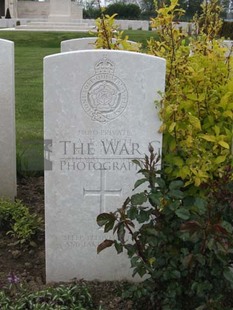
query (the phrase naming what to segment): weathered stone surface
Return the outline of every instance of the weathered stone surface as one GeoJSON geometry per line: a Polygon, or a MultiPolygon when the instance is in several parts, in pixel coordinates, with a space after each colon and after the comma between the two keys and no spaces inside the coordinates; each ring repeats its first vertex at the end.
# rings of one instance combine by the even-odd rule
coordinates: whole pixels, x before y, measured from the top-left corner
{"type": "Polygon", "coordinates": [[[61,52],[65,52],[83,50],[88,50],[95,49],[95,42],[97,38],[95,37],[86,37],[84,38],[80,38],[76,39],[66,40],[61,42],[61,52]]]}
{"type": "Polygon", "coordinates": [[[225,40],[223,41],[223,45],[226,49],[227,47],[226,56],[227,57],[229,57],[230,54],[232,57],[233,53],[233,40],[225,40]]]}
{"type": "MultiPolygon", "coordinates": [[[[90,50],[95,49],[95,43],[97,39],[97,37],[84,37],[86,38],[81,38],[66,40],[61,42],[61,52],[65,52],[83,50],[90,50]]],[[[136,47],[137,43],[133,41],[127,41],[136,47]]],[[[112,42],[115,43],[116,41],[117,40],[113,38],[112,42]]]]}
{"type": "Polygon", "coordinates": [[[0,197],[6,197],[12,199],[16,196],[16,154],[15,131],[15,94],[14,71],[14,43],[6,40],[0,39],[0,197]]]}
{"type": "Polygon", "coordinates": [[[60,22],[69,21],[71,16],[71,0],[50,0],[50,6],[49,21],[60,22]]]}
{"type": "Polygon", "coordinates": [[[132,279],[129,261],[126,255],[117,255],[114,249],[108,249],[97,255],[96,249],[101,240],[112,238],[111,234],[106,235],[96,224],[96,218],[99,213],[112,211],[121,206],[123,202],[131,193],[136,178],[137,167],[132,163],[132,159],[143,158],[147,150],[150,141],[158,152],[162,145],[162,137],[158,130],[161,125],[154,101],[159,98],[158,91],[164,91],[165,71],[165,63],[163,59],[138,53],[100,50],[90,50],[57,54],[46,57],[44,61],[44,97],[45,101],[44,108],[46,158],[45,167],[50,170],[45,171],[46,244],[46,269],[47,281],[65,281],[74,278],[90,280],[96,279],[103,280],[113,280],[132,279]]]}

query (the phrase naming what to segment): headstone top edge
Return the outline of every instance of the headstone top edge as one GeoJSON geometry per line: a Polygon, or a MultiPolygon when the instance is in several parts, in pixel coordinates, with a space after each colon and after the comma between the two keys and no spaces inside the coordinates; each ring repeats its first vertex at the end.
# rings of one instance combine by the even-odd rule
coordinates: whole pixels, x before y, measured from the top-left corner
{"type": "Polygon", "coordinates": [[[66,43],[67,42],[80,41],[89,39],[90,40],[97,39],[98,37],[93,36],[89,37],[90,36],[87,37],[77,38],[64,40],[60,42],[63,44],[64,41],[66,43]]]}
{"type": "Polygon", "coordinates": [[[0,38],[0,43],[8,43],[10,45],[14,46],[14,42],[10,40],[0,38]]]}
{"type": "Polygon", "coordinates": [[[140,57],[140,56],[149,59],[156,59],[161,61],[162,62],[166,63],[166,59],[156,56],[146,54],[142,53],[135,52],[122,50],[116,50],[100,49],[90,50],[86,49],[88,50],[82,50],[63,52],[54,54],[44,57],[44,61],[46,61],[53,58],[62,58],[67,55],[76,54],[80,55],[85,54],[83,55],[87,56],[87,54],[93,54],[93,55],[98,53],[103,54],[113,54],[111,55],[116,54],[127,54],[132,56],[134,55],[140,57]]]}

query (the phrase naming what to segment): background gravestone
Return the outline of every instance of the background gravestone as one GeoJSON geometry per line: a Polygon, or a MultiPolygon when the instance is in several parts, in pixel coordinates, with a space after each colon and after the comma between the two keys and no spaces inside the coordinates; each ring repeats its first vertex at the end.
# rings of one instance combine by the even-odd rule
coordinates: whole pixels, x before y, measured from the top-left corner
{"type": "Polygon", "coordinates": [[[86,50],[95,49],[95,44],[97,37],[85,37],[87,38],[82,38],[66,40],[61,42],[61,52],[66,52],[78,50],[86,50]]]}
{"type": "Polygon", "coordinates": [[[15,94],[14,71],[14,43],[10,41],[0,39],[0,197],[6,197],[12,199],[16,196],[16,155],[15,132],[15,94]]]}
{"type": "Polygon", "coordinates": [[[229,57],[229,55],[233,56],[233,40],[225,40],[223,41],[223,45],[226,49],[227,47],[227,50],[225,56],[228,57],[229,57]]]}
{"type": "Polygon", "coordinates": [[[115,249],[108,249],[97,255],[96,251],[97,245],[106,238],[110,238],[96,225],[96,217],[101,212],[114,210],[121,205],[126,198],[132,194],[131,190],[137,177],[136,173],[138,168],[132,163],[132,159],[143,158],[148,151],[149,141],[159,151],[162,145],[162,136],[158,132],[160,123],[154,101],[160,98],[157,91],[164,91],[165,69],[165,60],[160,58],[137,53],[117,51],[90,50],[57,54],[46,57],[44,61],[44,105],[45,141],[50,141],[50,157],[51,165],[50,170],[45,171],[46,257],[46,271],[47,281],[65,281],[74,278],[90,280],[96,279],[103,280],[113,280],[132,279],[128,258],[124,255],[116,255],[115,249]]]}
{"type": "MultiPolygon", "coordinates": [[[[96,49],[95,47],[95,43],[97,39],[97,37],[88,37],[84,38],[79,38],[75,39],[65,40],[61,42],[61,52],[65,52],[83,50],[91,50],[96,49]]],[[[138,43],[131,41],[126,41],[132,44],[137,45],[138,43]]],[[[114,37],[111,41],[115,43],[116,39],[114,37]]]]}

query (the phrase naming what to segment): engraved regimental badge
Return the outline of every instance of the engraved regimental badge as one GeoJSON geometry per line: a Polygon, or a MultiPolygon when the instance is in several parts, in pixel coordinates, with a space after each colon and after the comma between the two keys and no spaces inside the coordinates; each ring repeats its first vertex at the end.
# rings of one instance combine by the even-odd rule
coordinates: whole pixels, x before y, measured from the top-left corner
{"type": "Polygon", "coordinates": [[[81,93],[81,102],[82,106],[86,113],[90,116],[92,120],[102,123],[106,123],[111,121],[115,119],[122,114],[125,109],[127,105],[128,99],[128,94],[127,89],[125,85],[119,78],[114,75],[114,70],[115,68],[114,63],[105,56],[99,61],[95,65],[95,75],[86,81],[82,88],[81,93]]]}

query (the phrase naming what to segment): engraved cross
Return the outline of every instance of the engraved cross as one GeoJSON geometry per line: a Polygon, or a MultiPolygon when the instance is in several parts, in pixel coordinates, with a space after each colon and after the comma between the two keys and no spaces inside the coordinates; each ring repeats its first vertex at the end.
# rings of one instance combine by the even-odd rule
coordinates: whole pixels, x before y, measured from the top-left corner
{"type": "Polygon", "coordinates": [[[83,188],[83,193],[84,197],[89,196],[95,196],[100,197],[100,213],[102,213],[106,211],[105,208],[105,198],[106,196],[110,197],[115,196],[120,196],[122,192],[122,188],[120,189],[115,189],[109,190],[111,189],[106,189],[106,170],[102,170],[101,168],[100,173],[100,185],[99,189],[87,189],[83,188]]]}

